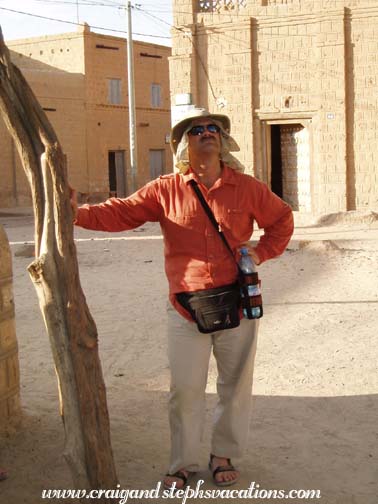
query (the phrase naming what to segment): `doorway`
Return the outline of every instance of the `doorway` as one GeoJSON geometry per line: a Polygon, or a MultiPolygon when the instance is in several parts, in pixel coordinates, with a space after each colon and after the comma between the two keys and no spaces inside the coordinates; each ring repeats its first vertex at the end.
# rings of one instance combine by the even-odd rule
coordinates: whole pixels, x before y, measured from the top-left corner
{"type": "Polygon", "coordinates": [[[272,191],[290,205],[293,210],[305,212],[311,212],[311,175],[310,152],[310,139],[309,130],[301,124],[297,123],[291,124],[271,124],[270,127],[270,163],[270,182],[272,191]]]}
{"type": "Polygon", "coordinates": [[[109,195],[112,197],[117,197],[122,198],[126,197],[127,191],[126,185],[125,162],[125,151],[109,151],[108,156],[108,167],[109,189],[109,195]]]}
{"type": "Polygon", "coordinates": [[[281,133],[279,125],[272,125],[271,128],[271,178],[270,176],[271,184],[271,190],[281,198],[283,198],[282,170],[281,143],[281,133]]]}
{"type": "Polygon", "coordinates": [[[158,177],[164,173],[165,150],[150,150],[149,152],[150,164],[150,180],[153,180],[158,177]]]}

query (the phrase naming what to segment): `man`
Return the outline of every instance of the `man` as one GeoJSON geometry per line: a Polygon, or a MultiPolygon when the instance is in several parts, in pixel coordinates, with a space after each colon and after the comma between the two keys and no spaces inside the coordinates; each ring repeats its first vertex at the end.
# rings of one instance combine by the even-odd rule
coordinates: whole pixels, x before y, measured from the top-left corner
{"type": "Polygon", "coordinates": [[[217,388],[218,402],[215,412],[209,465],[215,484],[222,486],[232,485],[239,479],[239,473],[231,463],[231,457],[242,457],[247,438],[258,321],[241,318],[239,326],[206,334],[200,333],[186,304],[180,301],[184,295],[212,292],[216,288],[231,285],[237,278],[237,250],[251,238],[254,220],[265,232],[255,247],[249,246],[249,252],[255,263],[259,264],[282,253],[289,241],[293,230],[293,221],[290,207],[270,191],[266,185],[252,177],[238,172],[242,165],[229,153],[240,149],[230,134],[230,121],[226,115],[212,114],[203,109],[194,109],[171,130],[171,146],[180,172],[163,176],[151,182],[126,199],[113,198],[99,205],[85,205],[79,209],[73,200],[76,217],[75,224],[89,229],[116,231],[133,229],[148,221],[159,222],[164,236],[165,254],[165,267],[170,289],[170,304],[168,308],[168,353],[171,375],[169,410],[171,433],[171,456],[169,472],[164,479],[164,488],[183,488],[191,474],[199,470],[198,456],[205,410],[205,392],[210,354],[214,353],[218,370],[217,388]],[[192,179],[196,181],[235,255],[233,258],[210,221],[189,183],[192,179]]]}

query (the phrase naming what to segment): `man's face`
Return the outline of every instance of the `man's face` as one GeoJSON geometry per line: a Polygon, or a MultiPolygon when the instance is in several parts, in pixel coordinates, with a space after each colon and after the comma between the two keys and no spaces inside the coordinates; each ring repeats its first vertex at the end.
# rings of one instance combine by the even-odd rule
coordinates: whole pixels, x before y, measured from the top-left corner
{"type": "Polygon", "coordinates": [[[200,118],[193,120],[191,127],[202,126],[204,127],[204,131],[193,135],[197,131],[191,132],[190,130],[188,134],[189,142],[189,155],[192,154],[198,156],[202,154],[206,155],[210,154],[215,153],[219,155],[221,148],[221,144],[220,135],[219,131],[214,131],[214,129],[219,129],[215,124],[216,128],[213,128],[214,122],[209,118],[200,118]],[[211,131],[206,127],[212,125],[210,128],[211,131]]]}

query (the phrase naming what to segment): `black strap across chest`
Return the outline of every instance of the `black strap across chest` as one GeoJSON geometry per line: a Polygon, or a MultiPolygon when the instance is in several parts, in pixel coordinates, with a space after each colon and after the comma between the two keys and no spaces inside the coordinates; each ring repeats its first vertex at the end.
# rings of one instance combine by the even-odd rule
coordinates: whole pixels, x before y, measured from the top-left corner
{"type": "Polygon", "coordinates": [[[196,180],[192,179],[189,182],[189,183],[193,189],[197,196],[204,210],[215,229],[225,245],[232,256],[238,268],[240,274],[242,274],[240,267],[235,258],[234,253],[225,236],[211,209],[205,199],[200,189],[196,180]]]}

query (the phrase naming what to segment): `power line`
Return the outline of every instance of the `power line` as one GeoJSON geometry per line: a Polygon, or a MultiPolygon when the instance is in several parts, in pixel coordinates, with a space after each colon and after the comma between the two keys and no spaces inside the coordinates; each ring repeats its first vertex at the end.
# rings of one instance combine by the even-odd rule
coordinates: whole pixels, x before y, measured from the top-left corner
{"type": "Polygon", "coordinates": [[[171,23],[169,23],[154,15],[150,13],[152,11],[145,10],[139,7],[140,6],[135,6],[136,10],[144,13],[154,19],[171,27],[172,27],[171,23]]]}
{"type": "MultiPolygon", "coordinates": [[[[182,28],[172,26],[173,29],[184,34],[184,36],[190,36],[191,43],[200,63],[214,99],[217,100],[207,69],[200,55],[197,47],[193,40],[191,32],[186,31],[182,28]]],[[[210,27],[208,28],[213,28],[213,33],[221,37],[226,40],[229,40],[233,42],[238,42],[247,47],[249,47],[247,41],[235,39],[234,37],[227,33],[222,32],[217,26],[210,27]]],[[[169,24],[164,20],[154,15],[149,11],[142,9],[140,7],[136,10],[143,12],[150,17],[159,21],[164,24],[169,24]]],[[[328,69],[320,69],[320,73],[328,77],[338,77],[338,73],[328,69]]],[[[285,55],[288,59],[290,62],[290,55],[285,55]]],[[[239,30],[236,29],[231,32],[236,32],[239,30]]],[[[274,83],[274,81],[270,80],[268,81],[274,83]]],[[[310,60],[309,67],[312,63],[310,60]]],[[[297,64],[297,61],[293,63],[293,64],[297,64]]],[[[313,65],[317,68],[317,64],[313,65]]]]}
{"type": "Polygon", "coordinates": [[[111,4],[107,3],[100,2],[92,0],[82,0],[79,2],[70,1],[66,0],[33,0],[34,2],[38,2],[47,4],[52,5],[68,5],[91,6],[99,6],[113,8],[125,8],[125,6],[119,3],[112,2],[111,4]]]}
{"type": "MultiPolygon", "coordinates": [[[[53,5],[68,5],[91,6],[100,6],[104,7],[125,9],[124,3],[122,3],[110,0],[81,0],[78,2],[71,0],[33,0],[31,1],[53,5]]],[[[153,11],[151,12],[171,13],[171,10],[166,10],[164,11],[160,10],[153,11]]],[[[132,6],[132,10],[138,7],[137,6],[142,4],[136,4],[136,6],[132,6]]],[[[190,14],[188,11],[184,13],[190,14]]]]}
{"type": "MultiPolygon", "coordinates": [[[[207,69],[200,55],[197,47],[193,40],[192,35],[190,32],[190,41],[195,52],[201,65],[203,71],[207,80],[209,86],[213,97],[216,101],[217,99],[211,81],[209,77],[207,69]]],[[[164,20],[152,14],[151,13],[140,8],[137,9],[141,11],[142,11],[149,15],[151,17],[165,24],[171,25],[164,20]]],[[[172,26],[172,28],[184,34],[184,36],[188,36],[188,31],[187,33],[184,29],[174,26],[172,26]]]]}
{"type": "MultiPolygon", "coordinates": [[[[25,15],[38,18],[72,25],[79,26],[85,26],[84,24],[71,21],[54,18],[49,17],[16,10],[2,7],[0,7],[0,10],[11,12],[13,13],[25,15]]],[[[134,32],[133,35],[150,37],[157,38],[171,39],[171,36],[165,36],[134,32]]],[[[122,33],[124,34],[128,32],[121,30],[113,29],[105,27],[91,25],[91,28],[103,30],[113,32],[122,33]]]]}
{"type": "MultiPolygon", "coordinates": [[[[148,13],[140,9],[137,9],[137,12],[140,14],[144,15],[146,17],[151,17],[148,13]]],[[[152,19],[153,22],[157,25],[158,25],[160,30],[163,28],[160,25],[159,27],[158,23],[159,22],[154,19],[152,19]]],[[[171,26],[170,23],[169,26],[171,26]]]]}

